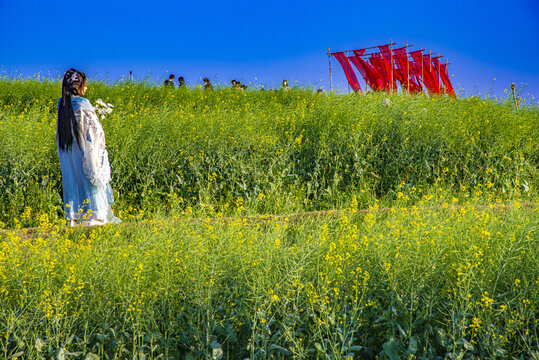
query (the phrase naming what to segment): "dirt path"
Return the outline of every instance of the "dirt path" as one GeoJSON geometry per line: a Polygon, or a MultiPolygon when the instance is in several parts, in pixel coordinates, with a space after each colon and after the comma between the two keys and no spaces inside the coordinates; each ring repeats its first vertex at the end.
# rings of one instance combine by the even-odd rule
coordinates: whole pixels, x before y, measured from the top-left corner
{"type": "MultiPolygon", "coordinates": [[[[154,225],[164,221],[168,223],[191,223],[214,222],[226,223],[242,219],[247,223],[252,224],[270,221],[285,221],[294,223],[309,220],[337,218],[350,213],[350,209],[337,209],[333,210],[328,210],[301,212],[277,215],[271,214],[265,214],[243,215],[223,217],[189,217],[178,219],[163,220],[159,219],[142,220],[138,221],[124,222],[118,225],[109,225],[111,226],[126,227],[144,225],[154,225]]],[[[450,205],[449,207],[433,206],[415,207],[420,210],[436,210],[445,211],[457,210],[461,208],[470,206],[484,210],[505,211],[509,209],[520,208],[531,210],[535,210],[539,209],[539,202],[526,202],[524,203],[504,203],[481,205],[450,205]]],[[[63,225],[53,225],[49,229],[37,227],[14,229],[0,229],[0,237],[9,235],[27,238],[32,238],[38,236],[47,236],[47,232],[54,231],[62,232],[68,230],[90,230],[97,226],[79,226],[74,228],[63,225]]],[[[370,211],[381,212],[388,212],[392,210],[413,209],[413,205],[409,207],[397,208],[382,207],[384,208],[370,208],[358,209],[355,214],[364,214],[370,211]]]]}

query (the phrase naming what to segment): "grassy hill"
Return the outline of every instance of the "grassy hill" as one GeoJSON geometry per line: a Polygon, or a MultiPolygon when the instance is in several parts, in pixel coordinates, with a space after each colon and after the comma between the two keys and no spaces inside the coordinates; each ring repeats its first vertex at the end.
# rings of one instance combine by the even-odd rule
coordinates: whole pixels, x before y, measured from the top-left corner
{"type": "Polygon", "coordinates": [[[125,223],[97,228],[64,228],[60,176],[55,140],[56,106],[61,89],[58,83],[4,80],[0,81],[0,222],[0,301],[0,357],[34,359],[184,359],[317,359],[416,359],[532,358],[539,355],[539,222],[537,197],[539,154],[539,109],[530,107],[515,112],[510,103],[497,103],[477,98],[455,99],[372,94],[361,96],[314,94],[306,88],[287,92],[234,91],[230,89],[169,91],[139,83],[107,84],[90,83],[87,96],[93,104],[99,98],[115,105],[114,112],[103,121],[113,174],[112,186],[117,200],[115,211],[125,223]]]}
{"type": "MultiPolygon", "coordinates": [[[[495,103],[476,98],[459,99],[392,96],[371,93],[365,96],[317,95],[306,89],[298,89],[288,93],[251,91],[241,92],[224,89],[209,93],[197,89],[189,91],[167,91],[137,83],[125,83],[111,86],[91,82],[87,96],[94,104],[98,97],[115,105],[115,111],[103,121],[113,173],[112,185],[118,200],[118,210],[124,217],[139,216],[142,209],[146,219],[157,213],[189,209],[206,214],[228,213],[239,208],[245,213],[270,213],[339,208],[348,204],[353,194],[357,194],[361,208],[376,200],[391,201],[401,194],[408,195],[429,193],[440,187],[459,196],[473,196],[510,199],[514,196],[534,197],[538,184],[537,168],[539,156],[539,113],[536,107],[515,112],[509,103],[495,103]],[[390,99],[391,105],[387,107],[385,98],[390,99]]],[[[56,108],[60,92],[60,83],[2,80],[0,85],[0,221],[10,224],[30,207],[33,215],[45,213],[51,218],[62,217],[61,182],[55,142],[56,108]]],[[[27,221],[22,226],[35,224],[27,221]]]]}

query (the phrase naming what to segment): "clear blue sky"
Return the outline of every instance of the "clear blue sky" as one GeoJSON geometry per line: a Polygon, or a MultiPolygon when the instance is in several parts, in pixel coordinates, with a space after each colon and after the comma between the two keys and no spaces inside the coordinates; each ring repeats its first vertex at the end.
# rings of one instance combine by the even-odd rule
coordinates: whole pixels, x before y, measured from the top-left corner
{"type": "MultiPolygon", "coordinates": [[[[539,1],[535,0],[397,1],[256,1],[139,1],[72,1],[0,0],[0,63],[2,71],[14,74],[32,75],[36,72],[58,74],[71,67],[81,69],[91,76],[116,80],[133,70],[136,77],[166,78],[168,72],[184,76],[190,85],[198,84],[206,76],[217,82],[228,83],[233,77],[245,83],[276,85],[283,78],[318,87],[329,87],[327,48],[341,50],[365,47],[386,43],[391,39],[399,45],[409,43],[441,53],[450,61],[449,71],[456,89],[464,89],[465,94],[494,92],[500,96],[511,82],[527,84],[522,96],[539,98],[539,75],[537,60],[539,53],[539,1]]],[[[345,78],[337,62],[333,60],[334,86],[346,88],[345,78]]]]}

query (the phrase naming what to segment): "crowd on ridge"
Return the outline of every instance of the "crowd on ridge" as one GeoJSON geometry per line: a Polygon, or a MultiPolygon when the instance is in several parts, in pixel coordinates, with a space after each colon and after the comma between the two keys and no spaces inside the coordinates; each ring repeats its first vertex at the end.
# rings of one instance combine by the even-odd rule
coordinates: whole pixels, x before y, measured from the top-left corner
{"type": "MultiPolygon", "coordinates": [[[[232,89],[243,91],[243,90],[247,89],[247,85],[241,84],[241,82],[235,79],[231,80],[231,85],[232,89]]],[[[169,87],[173,89],[175,88],[175,74],[170,74],[168,79],[164,80],[164,86],[169,87]]],[[[203,78],[204,86],[204,90],[213,90],[213,86],[208,78],[203,78]]],[[[185,89],[186,87],[184,77],[180,76],[178,79],[178,89],[185,89]]],[[[289,85],[287,80],[283,80],[282,85],[279,91],[289,91],[290,89],[289,85]]],[[[319,88],[316,92],[320,93],[323,91],[319,88]]],[[[266,91],[263,87],[259,91],[266,91]]]]}

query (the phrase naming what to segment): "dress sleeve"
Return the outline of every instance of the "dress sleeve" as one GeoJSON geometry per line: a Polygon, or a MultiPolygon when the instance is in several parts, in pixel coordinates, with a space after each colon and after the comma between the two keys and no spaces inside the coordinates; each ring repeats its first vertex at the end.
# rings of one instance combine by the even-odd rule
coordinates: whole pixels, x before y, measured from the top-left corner
{"type": "Polygon", "coordinates": [[[85,109],[80,111],[82,138],[83,168],[84,173],[87,179],[95,186],[105,186],[110,180],[110,166],[105,141],[105,135],[98,118],[94,110],[89,110],[85,109]]]}

